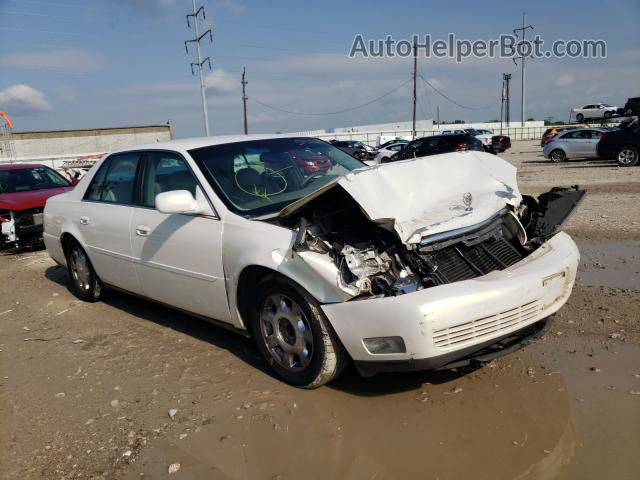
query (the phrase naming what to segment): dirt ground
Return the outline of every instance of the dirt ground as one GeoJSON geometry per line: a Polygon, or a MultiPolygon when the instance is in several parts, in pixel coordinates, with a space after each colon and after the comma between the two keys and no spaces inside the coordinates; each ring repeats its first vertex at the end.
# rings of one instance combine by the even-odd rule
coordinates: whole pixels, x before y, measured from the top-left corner
{"type": "Polygon", "coordinates": [[[502,156],[518,167],[521,191],[538,193],[556,185],[580,184],[589,194],[566,228],[581,247],[582,257],[578,282],[568,303],[554,318],[552,329],[537,343],[476,370],[391,374],[362,379],[352,368],[330,385],[311,392],[292,388],[271,377],[250,341],[166,308],[118,293],[104,303],[88,304],[77,301],[66,288],[66,271],[53,263],[43,251],[0,254],[0,477],[8,479],[326,479],[330,478],[377,479],[638,479],[640,473],[640,168],[623,169],[609,163],[577,161],[558,165],[543,160],[537,142],[520,142],[502,156]]]}

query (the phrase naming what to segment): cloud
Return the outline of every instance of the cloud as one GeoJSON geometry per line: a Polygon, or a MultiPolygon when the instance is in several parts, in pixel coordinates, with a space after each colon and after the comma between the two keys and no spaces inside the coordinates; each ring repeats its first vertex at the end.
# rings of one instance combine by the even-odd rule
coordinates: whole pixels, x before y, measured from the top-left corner
{"type": "Polygon", "coordinates": [[[566,75],[561,75],[556,81],[556,85],[559,87],[566,87],[574,85],[575,81],[575,77],[573,75],[565,74],[566,75]]]}
{"type": "Polygon", "coordinates": [[[51,110],[51,106],[48,101],[44,93],[29,86],[24,84],[14,84],[0,91],[0,108],[10,113],[29,114],[43,112],[51,110]]]}
{"type": "Polygon", "coordinates": [[[87,49],[71,47],[62,48],[39,52],[19,52],[0,55],[0,67],[24,69],[37,70],[54,70],[66,73],[87,73],[97,71],[101,64],[101,60],[99,56],[87,49]]]}
{"type": "Polygon", "coordinates": [[[240,79],[233,76],[229,73],[221,69],[215,69],[205,77],[205,84],[207,89],[219,94],[223,94],[231,92],[237,89],[240,81],[240,79]]]}

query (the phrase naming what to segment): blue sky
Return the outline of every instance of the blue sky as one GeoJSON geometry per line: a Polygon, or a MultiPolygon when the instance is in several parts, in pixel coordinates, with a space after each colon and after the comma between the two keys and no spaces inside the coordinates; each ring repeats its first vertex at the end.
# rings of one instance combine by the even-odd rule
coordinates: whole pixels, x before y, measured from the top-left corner
{"type": "MultiPolygon", "coordinates": [[[[445,37],[450,32],[467,39],[491,39],[502,33],[509,33],[520,21],[523,10],[547,43],[557,39],[605,39],[609,48],[607,59],[540,59],[528,63],[527,116],[567,120],[569,108],[598,100],[620,105],[630,96],[640,96],[640,4],[639,0],[539,2],[417,1],[307,2],[295,1],[197,0],[204,4],[214,31],[213,44],[203,43],[203,53],[213,58],[213,72],[206,72],[212,134],[238,133],[242,128],[240,72],[245,64],[248,72],[249,126],[251,132],[290,131],[409,120],[411,112],[411,88],[408,84],[369,106],[337,115],[292,115],[268,109],[251,99],[295,112],[331,112],[362,104],[394,89],[410,78],[411,59],[351,59],[346,57],[356,33],[375,39],[391,34],[398,39],[430,33],[432,38],[445,37]]],[[[186,26],[185,15],[190,9],[192,0],[0,0],[0,109],[9,112],[18,131],[156,124],[171,120],[177,137],[203,134],[198,83],[188,67],[194,56],[185,54],[183,41],[194,34],[186,26]]],[[[442,119],[488,120],[499,116],[499,92],[502,72],[513,73],[511,119],[519,119],[519,71],[509,59],[470,59],[459,65],[450,60],[420,59],[421,73],[456,102],[470,106],[494,105],[484,110],[463,110],[439,96],[423,82],[418,87],[418,117],[432,119],[438,106],[442,119]]]]}

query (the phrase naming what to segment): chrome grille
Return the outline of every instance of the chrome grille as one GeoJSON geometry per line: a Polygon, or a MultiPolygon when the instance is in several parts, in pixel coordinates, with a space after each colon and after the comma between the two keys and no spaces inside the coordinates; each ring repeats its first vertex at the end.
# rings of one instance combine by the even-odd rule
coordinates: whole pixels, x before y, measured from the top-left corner
{"type": "Polygon", "coordinates": [[[437,347],[444,348],[457,345],[471,340],[475,340],[489,337],[535,318],[542,311],[542,303],[537,300],[512,309],[490,316],[474,320],[448,328],[434,331],[433,336],[434,343],[437,347]]]}

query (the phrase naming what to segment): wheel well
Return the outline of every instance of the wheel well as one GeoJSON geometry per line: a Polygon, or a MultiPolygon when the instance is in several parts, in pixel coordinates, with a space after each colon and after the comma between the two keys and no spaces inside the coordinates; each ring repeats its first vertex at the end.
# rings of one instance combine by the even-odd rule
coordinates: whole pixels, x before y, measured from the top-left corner
{"type": "Polygon", "coordinates": [[[64,233],[61,237],[61,243],[63,251],[66,256],[68,246],[73,242],[77,242],[77,241],[73,235],[69,233],[64,233]]]}
{"type": "Polygon", "coordinates": [[[250,333],[251,310],[252,300],[256,293],[255,287],[261,279],[270,274],[278,274],[277,272],[269,268],[256,265],[252,265],[245,268],[241,273],[238,280],[237,289],[237,308],[241,318],[247,329],[250,333]]]}

